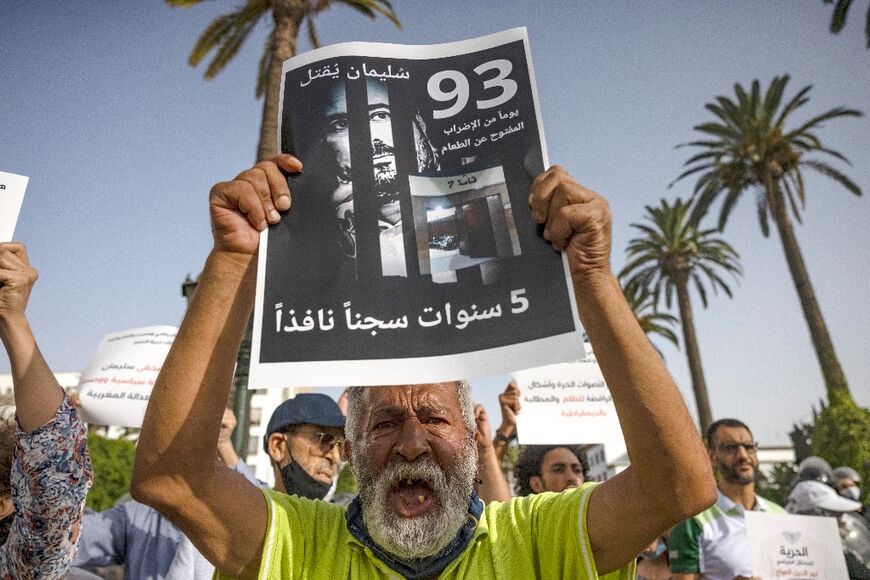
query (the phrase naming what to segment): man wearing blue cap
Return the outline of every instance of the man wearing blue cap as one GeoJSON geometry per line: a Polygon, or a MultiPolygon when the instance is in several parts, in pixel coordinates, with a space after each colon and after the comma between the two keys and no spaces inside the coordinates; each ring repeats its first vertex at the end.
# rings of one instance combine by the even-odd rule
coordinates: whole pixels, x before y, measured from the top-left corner
{"type": "Polygon", "coordinates": [[[311,499],[324,499],[338,473],[341,447],[344,441],[344,430],[345,418],[338,406],[331,398],[324,394],[302,393],[278,406],[270,419],[264,439],[264,448],[271,460],[275,477],[274,490],[311,499]]]}

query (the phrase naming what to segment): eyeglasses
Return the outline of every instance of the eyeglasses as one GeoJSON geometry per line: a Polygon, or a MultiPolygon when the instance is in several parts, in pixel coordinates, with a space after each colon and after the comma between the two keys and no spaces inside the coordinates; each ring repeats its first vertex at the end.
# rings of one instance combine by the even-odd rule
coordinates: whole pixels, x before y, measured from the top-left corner
{"type": "Polygon", "coordinates": [[[312,444],[317,446],[323,454],[328,454],[337,446],[341,453],[345,439],[342,437],[337,437],[331,433],[317,432],[296,432],[302,437],[306,439],[312,444]]]}
{"type": "Polygon", "coordinates": [[[742,443],[740,442],[727,442],[717,445],[717,449],[721,452],[728,455],[735,455],[741,447],[750,455],[756,455],[758,448],[757,442],[742,443]]]}

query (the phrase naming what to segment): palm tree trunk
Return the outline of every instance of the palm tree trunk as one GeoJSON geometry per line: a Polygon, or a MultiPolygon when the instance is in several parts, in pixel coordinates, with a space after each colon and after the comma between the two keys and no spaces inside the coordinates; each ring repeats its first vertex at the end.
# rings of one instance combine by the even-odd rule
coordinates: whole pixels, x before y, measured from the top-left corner
{"type": "Polygon", "coordinates": [[[778,230],[789,269],[799,298],[825,382],[829,401],[844,397],[851,400],[847,380],[835,352],[830,336],[815,295],[801,251],[795,235],[793,225],[787,212],[782,194],[775,181],[771,181],[766,192],[769,207],[778,230]]]}
{"type": "Polygon", "coordinates": [[[688,277],[684,275],[681,279],[675,281],[681,322],[683,331],[684,341],[690,372],[701,432],[705,433],[712,422],[712,414],[702,367],[700,352],[694,325],[692,308],[688,291],[688,277]]]}
{"type": "Polygon", "coordinates": [[[274,0],[272,11],[275,24],[273,35],[272,51],[269,60],[267,72],[267,83],[264,98],[263,114],[257,156],[258,162],[278,154],[278,118],[281,78],[283,61],[296,54],[297,37],[304,13],[303,8],[298,1],[274,0]]]}

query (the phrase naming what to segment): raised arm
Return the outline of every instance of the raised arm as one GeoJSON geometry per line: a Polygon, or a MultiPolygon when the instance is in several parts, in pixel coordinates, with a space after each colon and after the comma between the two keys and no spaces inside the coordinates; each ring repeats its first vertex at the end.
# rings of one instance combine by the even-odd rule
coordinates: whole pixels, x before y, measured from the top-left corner
{"type": "Polygon", "coordinates": [[[500,461],[494,449],[490,425],[487,413],[483,405],[477,404],[474,409],[476,418],[477,429],[475,434],[478,452],[478,480],[476,484],[476,490],[483,501],[487,503],[494,501],[505,502],[511,500],[511,493],[506,479],[501,469],[500,461]]]}
{"type": "Polygon", "coordinates": [[[232,379],[236,355],[253,305],[257,251],[260,231],[281,219],[277,211],[290,208],[290,194],[285,175],[302,170],[299,161],[288,155],[280,155],[238,175],[233,181],[216,184],[210,194],[211,223],[215,242],[199,280],[197,289],[151,394],[137,449],[133,478],[133,497],[163,512],[221,572],[236,577],[250,577],[259,564],[267,518],[266,503],[259,489],[219,461],[212,446],[218,437],[232,379]]]}
{"type": "Polygon", "coordinates": [[[496,431],[496,436],[493,440],[493,447],[499,462],[503,461],[509,446],[509,441],[517,437],[516,422],[516,417],[521,408],[519,387],[512,380],[498,397],[501,409],[502,421],[500,426],[496,431]]]}
{"type": "Polygon", "coordinates": [[[679,521],[703,510],[715,501],[716,493],[710,465],[702,443],[683,400],[671,377],[636,321],[611,270],[611,218],[608,204],[602,197],[578,184],[564,169],[556,166],[539,175],[533,183],[529,199],[534,220],[545,224],[544,236],[558,250],[566,250],[581,320],[591,342],[614,401],[626,443],[631,466],[593,491],[585,520],[599,573],[609,572],[629,562],[656,537],[679,521]]]}
{"type": "Polygon", "coordinates": [[[45,424],[54,417],[64,397],[64,393],[38,348],[34,335],[25,315],[25,309],[33,286],[38,277],[37,271],[30,265],[25,246],[18,243],[2,243],[0,247],[0,335],[9,358],[13,381],[17,417],[22,431],[31,431],[45,424]]]}
{"type": "Polygon", "coordinates": [[[9,479],[9,491],[2,494],[3,504],[10,498],[14,506],[13,521],[7,541],[0,549],[0,577],[54,578],[63,576],[73,559],[86,495],[92,479],[91,465],[87,452],[86,429],[49,368],[38,348],[24,311],[38,273],[30,266],[25,247],[17,243],[2,243],[0,247],[0,335],[10,361],[18,425],[13,463],[9,479]]]}

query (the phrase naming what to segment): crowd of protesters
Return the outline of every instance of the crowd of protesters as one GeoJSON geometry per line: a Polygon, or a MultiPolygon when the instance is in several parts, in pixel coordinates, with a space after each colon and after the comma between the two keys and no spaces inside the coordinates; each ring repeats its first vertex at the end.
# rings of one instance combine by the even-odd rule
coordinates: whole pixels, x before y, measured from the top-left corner
{"type": "MultiPolygon", "coordinates": [[[[287,176],[303,168],[293,156],[280,155],[212,188],[210,200],[215,246],[206,262],[197,291],[152,392],[139,439],[130,500],[100,513],[82,513],[92,474],[83,422],[41,355],[24,312],[37,276],[21,243],[0,244],[0,334],[10,361],[14,388],[14,415],[0,422],[0,579],[86,577],[70,566],[121,565],[130,579],[395,577],[418,578],[753,578],[744,512],[756,511],[835,516],[853,526],[862,526],[861,481],[856,469],[814,463],[799,471],[786,507],[757,495],[758,449],[749,427],[735,418],[716,421],[701,438],[666,368],[637,323],[610,269],[610,215],[606,201],[556,166],[534,179],[529,198],[533,215],[556,250],[566,251],[581,317],[613,397],[631,460],[631,466],[603,483],[589,482],[584,451],[572,445],[524,446],[513,467],[513,494],[502,468],[521,410],[519,389],[512,383],[499,398],[502,423],[492,431],[486,409],[473,403],[468,382],[393,386],[348,388],[346,413],[326,394],[300,394],[276,408],[262,444],[273,465],[274,487],[257,480],[228,442],[236,420],[226,409],[237,350],[252,309],[258,233],[291,206],[287,176]],[[333,490],[344,461],[355,476],[359,493],[346,498],[333,490]]],[[[850,574],[859,579],[866,570],[861,554],[844,543],[850,574]]]]}

